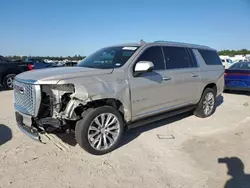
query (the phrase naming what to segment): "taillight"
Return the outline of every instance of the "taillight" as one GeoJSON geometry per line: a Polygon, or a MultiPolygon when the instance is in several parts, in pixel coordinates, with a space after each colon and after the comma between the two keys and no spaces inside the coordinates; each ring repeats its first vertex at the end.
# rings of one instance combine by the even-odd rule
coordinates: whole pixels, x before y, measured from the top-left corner
{"type": "Polygon", "coordinates": [[[224,76],[227,76],[228,74],[229,73],[224,73],[224,76]]]}
{"type": "Polygon", "coordinates": [[[28,68],[29,70],[33,70],[34,69],[34,65],[30,64],[28,64],[28,68]]]}

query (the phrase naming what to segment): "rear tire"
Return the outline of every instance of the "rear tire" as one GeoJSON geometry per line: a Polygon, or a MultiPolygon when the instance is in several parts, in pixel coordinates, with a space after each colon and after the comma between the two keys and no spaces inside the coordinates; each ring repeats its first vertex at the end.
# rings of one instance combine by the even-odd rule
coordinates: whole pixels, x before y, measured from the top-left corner
{"type": "Polygon", "coordinates": [[[75,130],[75,137],[77,141],[81,148],[90,153],[94,155],[102,155],[110,152],[114,150],[118,145],[122,137],[123,132],[124,128],[124,124],[123,119],[119,111],[112,107],[108,106],[101,106],[103,107],[91,108],[82,113],[83,118],[77,122],[75,130]]]}
{"type": "Polygon", "coordinates": [[[205,118],[210,116],[215,113],[216,107],[216,95],[215,90],[210,88],[206,88],[203,93],[201,98],[197,106],[197,107],[194,112],[194,115],[201,118],[205,118]]]}
{"type": "Polygon", "coordinates": [[[17,75],[15,74],[9,74],[5,76],[3,80],[3,85],[5,89],[10,89],[8,90],[13,89],[13,83],[14,77],[17,75]]]}

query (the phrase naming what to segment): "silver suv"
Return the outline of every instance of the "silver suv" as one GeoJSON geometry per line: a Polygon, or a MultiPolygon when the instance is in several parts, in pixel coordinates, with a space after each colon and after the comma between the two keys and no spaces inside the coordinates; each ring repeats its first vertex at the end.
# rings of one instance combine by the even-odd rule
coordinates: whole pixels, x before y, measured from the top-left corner
{"type": "Polygon", "coordinates": [[[103,48],[89,56],[79,63],[77,67],[54,68],[25,72],[15,77],[14,86],[14,102],[17,124],[23,132],[38,142],[41,134],[59,129],[66,132],[74,131],[76,140],[83,149],[92,154],[99,155],[112,151],[117,147],[121,139],[124,129],[144,124],[149,121],[154,121],[188,111],[193,110],[195,115],[202,118],[208,117],[214,113],[216,108],[216,97],[222,93],[224,88],[224,68],[218,55],[214,49],[204,46],[190,44],[158,41],[152,43],[130,44],[119,45],[103,48]]]}

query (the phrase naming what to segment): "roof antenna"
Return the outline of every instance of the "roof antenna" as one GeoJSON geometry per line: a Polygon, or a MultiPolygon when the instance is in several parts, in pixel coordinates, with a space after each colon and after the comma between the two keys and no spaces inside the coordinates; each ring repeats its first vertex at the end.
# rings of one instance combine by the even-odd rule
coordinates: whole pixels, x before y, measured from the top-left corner
{"type": "Polygon", "coordinates": [[[141,45],[147,43],[142,39],[141,38],[140,43],[141,45]]]}

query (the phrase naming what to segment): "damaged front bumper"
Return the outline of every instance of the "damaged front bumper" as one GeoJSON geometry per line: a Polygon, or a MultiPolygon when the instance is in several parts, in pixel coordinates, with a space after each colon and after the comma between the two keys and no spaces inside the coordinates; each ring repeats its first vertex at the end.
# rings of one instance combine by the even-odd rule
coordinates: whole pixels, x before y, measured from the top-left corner
{"type": "Polygon", "coordinates": [[[32,117],[32,116],[21,113],[23,112],[16,111],[15,113],[17,125],[21,131],[32,139],[39,142],[44,143],[46,139],[44,140],[42,135],[48,133],[59,133],[57,132],[63,133],[67,133],[71,132],[71,125],[69,124],[62,124],[62,122],[60,120],[52,118],[51,117],[38,119],[32,117]]]}
{"type": "Polygon", "coordinates": [[[16,120],[18,126],[21,131],[32,139],[39,142],[42,142],[41,139],[38,128],[34,127],[32,123],[32,117],[30,116],[28,116],[19,112],[15,112],[16,120]]]}

